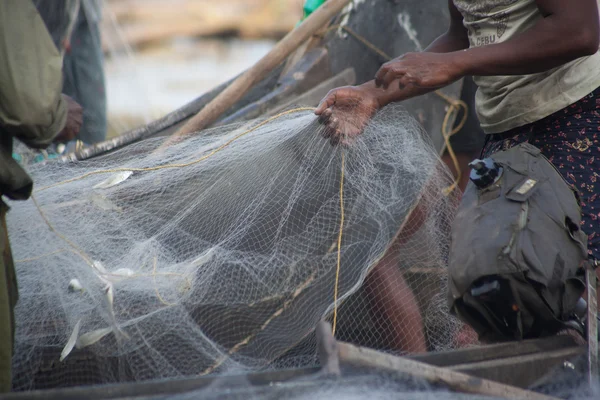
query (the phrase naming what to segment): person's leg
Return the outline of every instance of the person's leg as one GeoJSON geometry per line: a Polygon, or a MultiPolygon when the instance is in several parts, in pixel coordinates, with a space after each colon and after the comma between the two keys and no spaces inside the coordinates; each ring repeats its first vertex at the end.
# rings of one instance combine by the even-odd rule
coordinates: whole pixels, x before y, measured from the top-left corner
{"type": "MultiPolygon", "coordinates": [[[[468,109],[466,122],[460,131],[450,137],[450,144],[456,156],[460,173],[460,178],[458,184],[458,189],[461,195],[466,188],[469,181],[469,177],[470,169],[468,164],[479,156],[485,140],[485,134],[481,128],[475,110],[475,95],[478,88],[471,77],[465,77],[463,81],[463,86],[461,92],[461,100],[467,104],[468,109]]],[[[460,348],[476,344],[478,340],[476,332],[469,325],[464,325],[456,334],[454,340],[454,346],[460,348]]],[[[445,165],[449,168],[455,179],[458,177],[458,172],[453,160],[448,151],[445,151],[441,158],[445,165]]],[[[459,115],[456,124],[458,124],[463,116],[459,115]]]]}
{"type": "Polygon", "coordinates": [[[89,145],[97,143],[105,140],[107,131],[106,97],[105,88],[104,59],[101,45],[99,28],[97,24],[90,24],[85,17],[82,9],[71,38],[71,48],[69,52],[65,53],[63,69],[64,73],[63,93],[72,97],[83,107],[83,124],[79,135],[77,139],[89,145]]]}
{"type": "MultiPolygon", "coordinates": [[[[377,314],[381,316],[390,327],[391,332],[388,338],[388,346],[399,352],[416,353],[427,351],[424,327],[419,305],[400,268],[399,262],[401,242],[409,239],[421,226],[426,217],[426,212],[423,208],[427,201],[422,201],[411,216],[409,221],[399,236],[398,242],[373,269],[366,279],[367,290],[373,301],[373,306],[377,314]]],[[[472,79],[468,77],[464,79],[461,98],[468,106],[467,120],[462,129],[450,138],[450,143],[457,157],[461,175],[459,183],[459,190],[463,192],[469,180],[468,171],[468,164],[474,159],[478,157],[486,137],[480,127],[474,108],[474,98],[477,88],[472,79]]],[[[470,327],[466,327],[458,335],[456,341],[464,345],[476,342],[476,336],[470,327]]],[[[444,163],[456,178],[458,174],[453,161],[448,152],[441,156],[444,163]]]]}
{"type": "Polygon", "coordinates": [[[402,353],[421,353],[427,351],[424,327],[419,305],[400,268],[399,261],[401,246],[413,236],[422,226],[426,218],[427,212],[426,208],[427,198],[422,198],[412,212],[407,216],[407,220],[393,245],[380,261],[376,264],[366,278],[365,282],[367,293],[371,298],[375,312],[389,329],[385,334],[387,345],[390,349],[402,353]]]}
{"type": "Polygon", "coordinates": [[[378,263],[367,277],[365,283],[373,304],[373,311],[385,321],[381,324],[389,328],[389,332],[383,332],[389,348],[400,353],[422,353],[427,351],[423,322],[418,303],[402,272],[399,267],[398,256],[397,252],[390,252],[378,263]]]}
{"type": "Polygon", "coordinates": [[[12,383],[11,367],[14,335],[14,317],[13,312],[17,299],[17,294],[16,279],[6,226],[5,219],[5,215],[7,208],[0,199],[0,393],[11,391],[12,383]]]}

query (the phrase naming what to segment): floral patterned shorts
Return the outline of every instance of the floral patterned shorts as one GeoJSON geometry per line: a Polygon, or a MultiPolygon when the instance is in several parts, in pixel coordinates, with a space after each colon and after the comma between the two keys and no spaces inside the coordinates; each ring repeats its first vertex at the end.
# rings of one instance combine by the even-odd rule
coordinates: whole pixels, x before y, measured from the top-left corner
{"type": "Polygon", "coordinates": [[[582,230],[588,234],[588,252],[591,259],[600,260],[600,87],[579,101],[539,121],[499,134],[490,135],[482,151],[482,156],[487,157],[496,152],[504,150],[523,142],[529,142],[539,148],[542,152],[557,168],[566,180],[580,194],[582,209],[582,230]]]}

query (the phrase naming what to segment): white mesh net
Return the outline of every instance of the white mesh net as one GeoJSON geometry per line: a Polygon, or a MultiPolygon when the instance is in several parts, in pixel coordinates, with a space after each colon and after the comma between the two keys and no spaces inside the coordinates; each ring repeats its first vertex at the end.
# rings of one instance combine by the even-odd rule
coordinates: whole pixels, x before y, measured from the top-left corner
{"type": "Polygon", "coordinates": [[[163,149],[164,138],[143,141],[107,156],[73,164],[35,164],[29,169],[36,185],[32,200],[10,204],[9,229],[19,281],[20,297],[16,312],[15,387],[22,389],[150,379],[245,370],[315,365],[313,328],[321,318],[335,319],[337,338],[394,352],[450,349],[460,323],[447,314],[444,301],[444,269],[450,220],[456,204],[456,197],[441,194],[452,180],[417,123],[401,108],[389,107],[378,113],[355,143],[347,147],[333,147],[318,134],[321,128],[311,110],[295,110],[271,120],[210,129],[163,149]]]}
{"type": "Polygon", "coordinates": [[[377,371],[377,373],[354,373],[334,379],[323,379],[315,378],[295,379],[266,386],[252,386],[251,382],[236,382],[216,380],[206,387],[183,394],[155,397],[156,400],[189,400],[193,399],[214,400],[282,399],[291,400],[388,400],[392,399],[409,400],[500,400],[496,397],[463,393],[453,393],[440,386],[436,387],[422,380],[412,377],[407,377],[397,373],[388,373],[377,371]]]}

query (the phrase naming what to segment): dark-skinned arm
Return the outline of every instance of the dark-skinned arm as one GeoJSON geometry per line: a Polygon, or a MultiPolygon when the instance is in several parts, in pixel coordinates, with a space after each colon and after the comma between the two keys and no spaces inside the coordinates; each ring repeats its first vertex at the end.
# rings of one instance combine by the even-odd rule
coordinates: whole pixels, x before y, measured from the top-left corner
{"type": "Polygon", "coordinates": [[[376,76],[376,85],[385,88],[398,79],[401,88],[410,84],[427,88],[437,88],[445,86],[467,75],[483,76],[506,75],[528,75],[546,71],[582,57],[592,55],[598,51],[600,34],[597,0],[535,0],[542,16],[530,29],[504,42],[442,54],[422,53],[409,53],[395,60],[394,64],[382,67],[376,76]]]}
{"type": "Polygon", "coordinates": [[[446,53],[463,50],[469,48],[469,42],[468,33],[463,24],[463,16],[454,5],[453,0],[448,0],[448,6],[450,14],[450,24],[448,30],[443,34],[432,42],[423,52],[442,53],[446,53]]]}
{"type": "MultiPolygon", "coordinates": [[[[386,87],[378,87],[374,79],[358,86],[350,86],[338,88],[329,92],[321,102],[315,111],[326,128],[324,132],[325,136],[330,138],[333,144],[350,140],[361,132],[367,122],[377,110],[392,102],[403,100],[425,94],[433,90],[413,85],[386,87]],[[336,116],[332,114],[335,105],[336,116]]],[[[467,48],[469,44],[467,32],[463,24],[463,17],[454,5],[452,0],[447,0],[451,16],[450,25],[447,31],[428,46],[424,52],[439,53],[455,52],[467,48]]],[[[383,65],[391,65],[392,61],[383,65]]]]}
{"type": "Polygon", "coordinates": [[[559,66],[581,57],[592,55],[598,51],[600,35],[597,0],[536,0],[539,9],[543,16],[531,29],[504,42],[471,49],[456,57],[456,61],[463,64],[462,69],[464,74],[484,76],[497,75],[523,75],[539,73],[559,66]]]}
{"type": "MultiPolygon", "coordinates": [[[[469,48],[469,42],[468,33],[463,24],[463,17],[454,4],[452,0],[448,0],[448,6],[450,13],[450,24],[448,30],[429,45],[423,52],[430,53],[447,53],[458,52],[469,48]]],[[[365,83],[361,86],[375,94],[377,98],[380,108],[392,102],[405,100],[411,98],[426,94],[436,89],[411,85],[407,85],[382,88],[375,79],[365,83]]],[[[394,60],[392,60],[381,67],[380,71],[388,66],[393,64],[394,60]]]]}
{"type": "MultiPolygon", "coordinates": [[[[462,15],[455,6],[452,0],[448,0],[448,6],[450,14],[450,24],[448,30],[429,45],[423,52],[440,53],[448,53],[455,52],[469,48],[469,41],[467,31],[463,24],[463,19],[462,15]]],[[[377,98],[380,108],[391,102],[402,100],[428,93],[433,89],[424,88],[411,85],[406,86],[401,90],[397,87],[391,89],[378,87],[375,79],[355,87],[372,93],[377,98]]],[[[328,95],[321,104],[317,107],[316,114],[319,115],[326,109],[332,106],[336,98],[328,95]]],[[[382,70],[393,63],[394,59],[382,65],[382,70]]]]}
{"type": "MultiPolygon", "coordinates": [[[[503,75],[525,75],[543,72],[584,56],[588,56],[598,51],[600,36],[598,8],[596,0],[535,0],[542,16],[529,30],[504,42],[475,48],[459,50],[458,25],[439,38],[424,52],[406,54],[383,65],[377,73],[374,81],[360,86],[335,89],[324,98],[315,112],[326,126],[326,134],[335,142],[340,135],[345,141],[359,134],[376,110],[390,103],[421,95],[448,85],[468,75],[484,76],[503,75]],[[443,51],[452,48],[456,43],[456,47],[448,52],[443,51]]],[[[459,20],[459,13],[449,1],[453,24],[459,20]]]]}

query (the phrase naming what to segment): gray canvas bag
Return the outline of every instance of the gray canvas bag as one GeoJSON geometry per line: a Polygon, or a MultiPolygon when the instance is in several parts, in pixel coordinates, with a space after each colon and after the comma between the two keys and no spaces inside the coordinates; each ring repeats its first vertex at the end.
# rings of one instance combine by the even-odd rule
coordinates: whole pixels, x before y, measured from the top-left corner
{"type": "Polygon", "coordinates": [[[508,150],[495,153],[490,160],[500,172],[494,183],[489,181],[487,187],[481,188],[470,182],[464,194],[453,224],[452,241],[449,258],[449,305],[452,313],[474,328],[481,340],[491,342],[548,336],[557,333],[571,316],[579,299],[585,288],[583,264],[587,258],[587,237],[580,228],[581,215],[579,203],[575,194],[552,164],[542,155],[539,149],[526,142],[508,150]]]}

